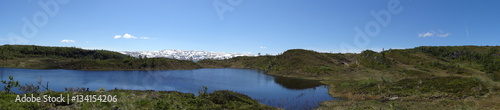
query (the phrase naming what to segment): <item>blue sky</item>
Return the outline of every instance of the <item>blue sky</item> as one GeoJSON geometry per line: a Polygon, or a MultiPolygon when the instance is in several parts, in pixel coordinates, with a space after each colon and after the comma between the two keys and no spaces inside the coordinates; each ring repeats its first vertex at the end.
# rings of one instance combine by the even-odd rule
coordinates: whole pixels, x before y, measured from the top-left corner
{"type": "Polygon", "coordinates": [[[0,3],[0,44],[21,44],[51,46],[71,46],[92,49],[101,49],[117,51],[129,51],[174,49],[187,50],[200,50],[217,52],[258,53],[276,54],[293,48],[309,49],[324,52],[358,52],[365,49],[381,50],[383,48],[410,48],[420,46],[477,45],[498,45],[500,41],[500,13],[500,0],[483,0],[479,1],[467,0],[316,0],[179,0],[146,0],[140,1],[92,0],[3,0],[0,3]],[[372,10],[377,16],[373,16],[372,10]]]}

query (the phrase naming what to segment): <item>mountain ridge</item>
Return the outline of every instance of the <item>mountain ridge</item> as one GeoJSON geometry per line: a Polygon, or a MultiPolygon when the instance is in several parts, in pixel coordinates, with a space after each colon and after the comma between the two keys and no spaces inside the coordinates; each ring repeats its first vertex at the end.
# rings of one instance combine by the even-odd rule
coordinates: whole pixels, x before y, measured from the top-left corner
{"type": "Polygon", "coordinates": [[[254,55],[242,53],[237,53],[217,52],[202,51],[196,50],[187,50],[167,49],[163,49],[165,50],[149,51],[117,51],[120,53],[127,55],[129,55],[136,58],[142,57],[155,58],[169,58],[181,60],[189,60],[196,61],[208,59],[212,59],[221,60],[228,59],[241,56],[256,56],[254,55]]]}

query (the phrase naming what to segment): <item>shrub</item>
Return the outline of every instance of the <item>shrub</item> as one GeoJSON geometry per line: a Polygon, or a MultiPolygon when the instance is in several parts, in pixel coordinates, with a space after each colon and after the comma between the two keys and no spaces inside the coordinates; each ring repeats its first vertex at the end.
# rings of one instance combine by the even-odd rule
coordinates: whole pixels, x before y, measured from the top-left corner
{"type": "Polygon", "coordinates": [[[25,94],[30,93],[39,93],[39,91],[40,87],[38,86],[34,86],[33,84],[27,85],[29,84],[25,84],[25,86],[21,86],[20,85],[19,90],[25,94]]]}
{"type": "Polygon", "coordinates": [[[391,65],[390,61],[383,55],[379,53],[375,52],[371,50],[365,50],[360,54],[360,58],[361,64],[362,65],[369,68],[376,69],[382,69],[389,68],[391,65]]]}
{"type": "Polygon", "coordinates": [[[19,81],[14,81],[14,77],[13,76],[9,76],[9,80],[11,81],[2,80],[1,82],[4,84],[7,84],[4,86],[4,90],[8,93],[12,93],[11,90],[11,88],[15,87],[19,87],[20,85],[19,86],[19,81]]]}

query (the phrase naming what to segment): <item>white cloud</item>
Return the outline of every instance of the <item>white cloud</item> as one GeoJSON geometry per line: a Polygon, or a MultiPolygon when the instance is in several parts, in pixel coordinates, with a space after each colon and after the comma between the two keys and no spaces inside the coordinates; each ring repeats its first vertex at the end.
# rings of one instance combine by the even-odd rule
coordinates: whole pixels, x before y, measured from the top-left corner
{"type": "Polygon", "coordinates": [[[122,36],[123,35],[116,35],[115,34],[114,39],[122,38],[129,39],[133,39],[138,38],[130,34],[127,33],[122,36]]]}
{"type": "Polygon", "coordinates": [[[126,33],[127,34],[122,35],[124,36],[120,35],[116,35],[115,34],[114,39],[124,38],[125,39],[138,39],[136,38],[143,39],[155,39],[157,38],[145,37],[136,37],[130,34],[126,33]]]}
{"type": "Polygon", "coordinates": [[[261,46],[258,48],[265,49],[268,47],[262,46],[261,46]]]}
{"type": "Polygon", "coordinates": [[[445,32],[441,30],[438,30],[438,32],[432,30],[432,31],[427,32],[423,33],[419,33],[418,36],[419,37],[447,37],[451,34],[446,32],[445,32]]]}
{"type": "Polygon", "coordinates": [[[447,37],[451,34],[449,33],[445,33],[447,34],[438,34],[435,36],[442,37],[447,37]]]}
{"type": "Polygon", "coordinates": [[[133,39],[138,38],[134,36],[127,33],[123,36],[121,37],[128,39],[133,39]]]}
{"type": "Polygon", "coordinates": [[[63,40],[62,40],[59,42],[66,43],[73,43],[77,41],[65,39],[63,40]]]}
{"type": "Polygon", "coordinates": [[[434,35],[434,33],[432,32],[427,32],[425,33],[419,33],[418,37],[429,37],[434,35]]]}

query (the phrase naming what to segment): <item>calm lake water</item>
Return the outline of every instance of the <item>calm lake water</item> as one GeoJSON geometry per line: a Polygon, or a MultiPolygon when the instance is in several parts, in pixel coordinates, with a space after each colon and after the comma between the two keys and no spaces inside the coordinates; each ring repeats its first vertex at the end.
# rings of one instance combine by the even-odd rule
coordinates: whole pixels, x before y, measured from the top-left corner
{"type": "MultiPolygon", "coordinates": [[[[12,69],[14,68],[0,68],[0,79],[5,80],[11,75],[22,84],[37,84],[38,79],[41,75],[44,83],[49,80],[49,89],[56,91],[64,91],[64,87],[83,87],[95,90],[102,88],[109,90],[116,88],[121,89],[144,90],[178,91],[186,93],[192,93],[196,94],[204,86],[208,87],[209,92],[216,90],[230,90],[245,94],[255,99],[264,104],[287,109],[311,109],[319,106],[322,101],[331,100],[335,99],[328,94],[328,86],[322,85],[316,81],[270,76],[256,70],[244,69],[208,69],[186,70],[172,70],[150,71],[94,71],[64,70],[60,69],[56,70],[12,69]]],[[[15,90],[18,92],[17,87],[15,90]]]]}

